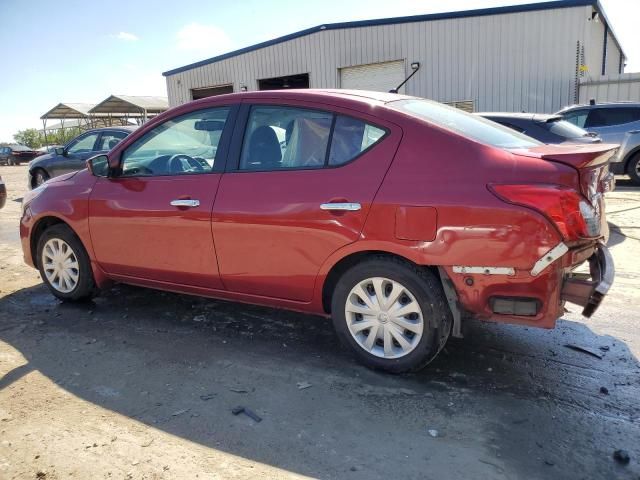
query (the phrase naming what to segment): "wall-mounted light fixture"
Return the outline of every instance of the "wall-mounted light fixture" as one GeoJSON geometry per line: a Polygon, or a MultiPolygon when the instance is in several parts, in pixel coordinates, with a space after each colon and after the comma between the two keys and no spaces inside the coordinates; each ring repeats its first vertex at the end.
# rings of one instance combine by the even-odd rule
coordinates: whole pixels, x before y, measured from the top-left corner
{"type": "Polygon", "coordinates": [[[248,90],[246,85],[241,85],[240,87],[240,91],[242,92],[246,92],[248,90]]]}
{"type": "Polygon", "coordinates": [[[418,62],[415,62],[411,63],[411,69],[414,70],[418,70],[420,67],[420,63],[418,62]]]}

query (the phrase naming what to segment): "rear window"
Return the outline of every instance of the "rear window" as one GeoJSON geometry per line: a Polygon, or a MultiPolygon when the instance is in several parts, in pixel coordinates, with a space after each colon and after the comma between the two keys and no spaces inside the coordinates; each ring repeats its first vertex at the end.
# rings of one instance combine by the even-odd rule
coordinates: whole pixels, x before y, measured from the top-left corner
{"type": "Polygon", "coordinates": [[[11,147],[13,151],[28,151],[32,150],[30,148],[23,145],[15,145],[11,147]]]}
{"type": "Polygon", "coordinates": [[[581,128],[576,125],[565,120],[558,119],[542,123],[540,125],[547,130],[556,135],[566,138],[579,138],[588,135],[587,131],[581,128]]]}
{"type": "Polygon", "coordinates": [[[392,101],[386,105],[390,107],[427,121],[479,142],[496,147],[506,149],[527,148],[543,144],[525,135],[491,121],[465,112],[459,109],[428,100],[418,99],[392,101]]]}

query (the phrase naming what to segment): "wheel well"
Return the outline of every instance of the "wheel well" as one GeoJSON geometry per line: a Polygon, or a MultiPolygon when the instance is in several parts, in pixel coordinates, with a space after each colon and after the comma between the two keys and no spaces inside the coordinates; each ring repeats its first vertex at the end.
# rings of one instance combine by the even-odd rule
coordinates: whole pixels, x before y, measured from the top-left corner
{"type": "Polygon", "coordinates": [[[368,258],[373,258],[386,257],[398,259],[408,264],[417,266],[420,268],[427,268],[431,270],[440,278],[439,272],[436,267],[422,266],[416,264],[405,257],[395,254],[383,251],[377,251],[373,250],[359,252],[346,256],[334,265],[326,276],[323,287],[322,294],[322,299],[323,309],[327,314],[331,314],[331,308],[332,294],[338,281],[342,275],[354,265],[368,258]]]}
{"type": "Polygon", "coordinates": [[[59,218],[57,217],[44,217],[37,222],[33,229],[30,239],[30,246],[31,254],[33,261],[34,265],[38,268],[38,264],[37,252],[36,252],[38,241],[41,235],[50,227],[57,224],[63,224],[70,228],[68,224],[59,218]]]}
{"type": "Polygon", "coordinates": [[[43,171],[47,177],[49,176],[47,171],[44,168],[40,167],[36,167],[31,170],[30,169],[31,183],[31,187],[34,188],[36,187],[35,180],[35,173],[39,170],[43,171]]]}
{"type": "Polygon", "coordinates": [[[628,166],[631,161],[636,155],[640,155],[640,146],[639,146],[627,154],[626,158],[624,160],[624,171],[626,174],[628,166]]]}

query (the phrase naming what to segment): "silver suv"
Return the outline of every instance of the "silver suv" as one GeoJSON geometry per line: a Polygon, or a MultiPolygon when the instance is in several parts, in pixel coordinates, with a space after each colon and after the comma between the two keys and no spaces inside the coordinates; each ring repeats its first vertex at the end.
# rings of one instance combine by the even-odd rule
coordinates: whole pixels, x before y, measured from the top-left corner
{"type": "Polygon", "coordinates": [[[588,131],[598,134],[604,143],[615,143],[621,145],[611,164],[611,172],[618,174],[627,174],[635,184],[640,185],[640,103],[622,102],[620,103],[606,103],[583,105],[579,105],[568,107],[558,112],[564,119],[588,131]]]}

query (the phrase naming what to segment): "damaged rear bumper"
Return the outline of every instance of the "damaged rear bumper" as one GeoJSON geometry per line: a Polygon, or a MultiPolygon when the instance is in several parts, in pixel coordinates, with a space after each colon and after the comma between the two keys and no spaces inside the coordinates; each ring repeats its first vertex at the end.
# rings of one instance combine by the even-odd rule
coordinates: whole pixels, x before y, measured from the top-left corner
{"type": "Polygon", "coordinates": [[[582,314],[586,317],[591,317],[597,309],[613,283],[615,272],[613,259],[608,249],[603,243],[599,243],[594,253],[588,260],[589,261],[590,273],[586,274],[571,272],[565,278],[563,283],[561,296],[562,300],[570,302],[584,307],[582,314]]]}

